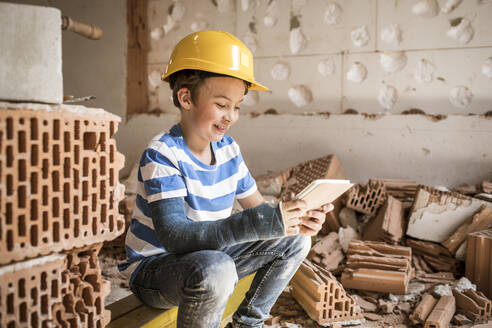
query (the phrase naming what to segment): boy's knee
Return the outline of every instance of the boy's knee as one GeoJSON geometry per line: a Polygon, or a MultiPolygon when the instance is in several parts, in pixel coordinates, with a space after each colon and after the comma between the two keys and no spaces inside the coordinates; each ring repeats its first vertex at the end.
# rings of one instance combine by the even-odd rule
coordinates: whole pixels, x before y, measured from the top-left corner
{"type": "Polygon", "coordinates": [[[303,235],[295,235],[297,236],[293,236],[292,246],[295,253],[299,254],[299,257],[304,258],[307,256],[311,248],[311,237],[303,235]]]}

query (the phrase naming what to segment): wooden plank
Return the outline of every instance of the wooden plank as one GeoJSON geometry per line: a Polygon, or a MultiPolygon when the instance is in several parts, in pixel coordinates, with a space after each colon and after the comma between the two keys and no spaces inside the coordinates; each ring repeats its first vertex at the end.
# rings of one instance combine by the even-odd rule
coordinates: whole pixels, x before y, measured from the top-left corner
{"type": "MultiPolygon", "coordinates": [[[[132,328],[136,327],[149,328],[176,328],[177,313],[179,309],[173,308],[165,311],[158,309],[154,309],[141,304],[129,312],[128,307],[136,303],[129,295],[129,300],[120,303],[121,309],[118,309],[119,313],[126,312],[118,317],[115,315],[111,322],[107,327],[110,328],[132,328]]],[[[242,301],[246,292],[248,291],[254,277],[254,273],[239,281],[232,295],[229,299],[222,318],[222,321],[229,320],[242,301]]],[[[118,307],[115,301],[113,308],[118,307]]]]}

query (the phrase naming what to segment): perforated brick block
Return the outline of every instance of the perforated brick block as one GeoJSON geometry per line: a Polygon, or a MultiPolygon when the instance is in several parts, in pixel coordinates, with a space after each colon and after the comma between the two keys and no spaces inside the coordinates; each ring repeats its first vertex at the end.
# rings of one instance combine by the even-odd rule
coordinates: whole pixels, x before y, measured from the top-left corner
{"type": "Polygon", "coordinates": [[[55,254],[4,266],[0,270],[0,327],[12,328],[23,327],[35,328],[54,327],[88,327],[101,328],[107,325],[110,319],[110,312],[104,309],[104,300],[109,292],[109,282],[102,280],[97,258],[101,243],[87,248],[75,250],[62,254],[55,254]]]}
{"type": "Polygon", "coordinates": [[[387,193],[383,182],[374,180],[365,185],[357,185],[352,188],[347,192],[346,203],[347,207],[364,214],[371,215],[375,215],[380,206],[382,206],[387,197],[387,193]]]}
{"type": "Polygon", "coordinates": [[[330,272],[314,264],[305,259],[291,281],[292,289],[292,295],[313,320],[317,321],[321,325],[331,325],[336,323],[343,324],[359,324],[365,321],[360,307],[356,305],[355,300],[345,291],[343,287],[330,272]]]}
{"type": "Polygon", "coordinates": [[[114,239],[124,232],[124,217],[118,213],[118,203],[123,197],[124,188],[118,182],[118,174],[124,163],[124,156],[117,152],[114,137],[120,118],[100,109],[93,109],[80,106],[49,106],[45,105],[0,103],[0,227],[0,264],[4,264],[51,253],[114,239]]]}

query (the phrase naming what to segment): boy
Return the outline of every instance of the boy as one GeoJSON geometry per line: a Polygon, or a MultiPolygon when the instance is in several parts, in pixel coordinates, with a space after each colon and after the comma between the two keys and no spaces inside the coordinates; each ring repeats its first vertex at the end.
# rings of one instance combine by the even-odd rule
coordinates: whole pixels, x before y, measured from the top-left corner
{"type": "Polygon", "coordinates": [[[254,79],[252,54],[239,39],[223,31],[200,31],[187,36],[176,45],[162,80],[168,81],[173,92],[173,102],[181,111],[181,121],[167,133],[156,136],[142,155],[138,174],[139,188],[134,215],[126,237],[127,262],[119,267],[130,279],[130,288],[146,305],[164,309],[178,306],[178,327],[218,327],[227,301],[239,279],[252,273],[257,272],[250,289],[233,317],[232,327],[261,327],[271,308],[307,254],[311,245],[309,236],[316,234],[320,229],[330,204],[318,210],[306,209],[303,201],[291,201],[278,205],[267,204],[257,190],[255,182],[243,161],[238,144],[224,133],[239,119],[239,107],[248,89],[268,90],[254,79]],[[232,204],[236,197],[245,211],[231,215],[232,204]]]}

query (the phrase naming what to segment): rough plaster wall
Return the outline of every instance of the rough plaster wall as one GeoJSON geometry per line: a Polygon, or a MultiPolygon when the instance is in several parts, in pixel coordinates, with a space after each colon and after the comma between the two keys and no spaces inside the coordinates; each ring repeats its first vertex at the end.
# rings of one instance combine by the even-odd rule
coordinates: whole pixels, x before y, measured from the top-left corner
{"type": "Polygon", "coordinates": [[[103,29],[103,39],[95,41],[87,39],[77,34],[66,31],[62,32],[62,55],[64,94],[79,97],[94,95],[96,99],[84,102],[83,105],[104,109],[124,118],[126,114],[126,61],[127,39],[126,12],[126,1],[116,0],[99,1],[95,0],[73,1],[55,0],[9,0],[9,2],[55,7],[61,10],[63,15],[67,15],[78,21],[91,24],[95,24],[103,29]]]}

